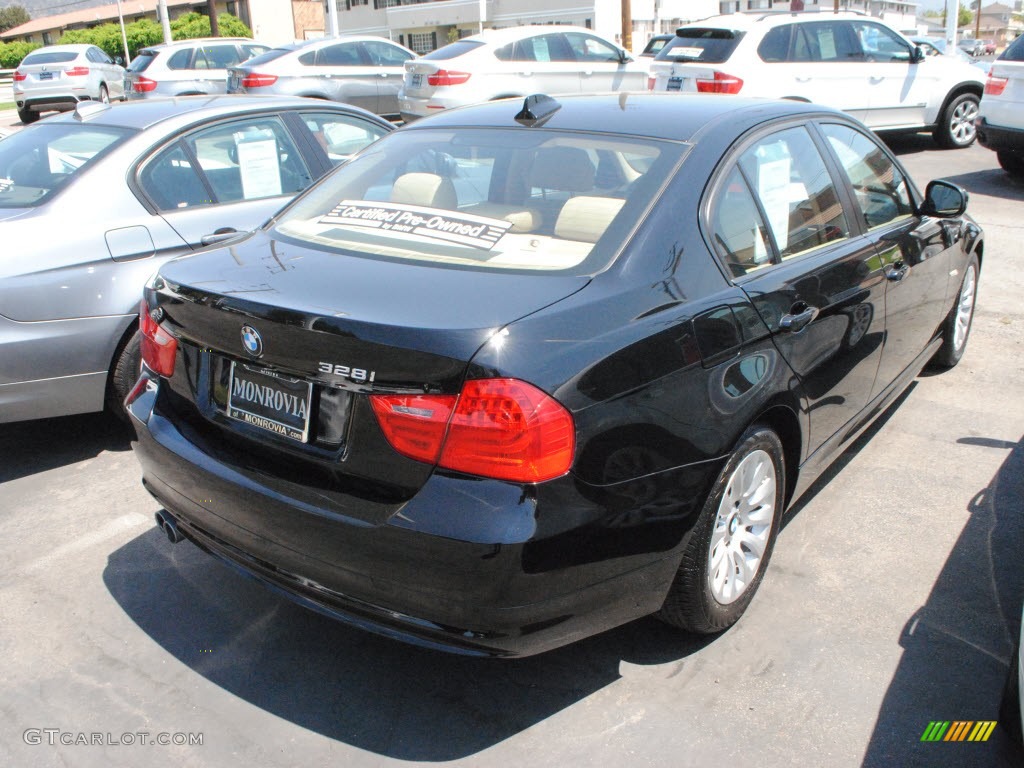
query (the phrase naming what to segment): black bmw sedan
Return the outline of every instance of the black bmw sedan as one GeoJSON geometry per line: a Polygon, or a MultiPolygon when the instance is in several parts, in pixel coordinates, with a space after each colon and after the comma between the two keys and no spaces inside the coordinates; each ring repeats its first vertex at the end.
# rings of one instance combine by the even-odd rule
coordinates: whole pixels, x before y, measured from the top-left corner
{"type": "Polygon", "coordinates": [[[506,100],[446,112],[388,135],[327,177],[246,240],[166,263],[148,285],[140,315],[144,372],[128,399],[146,486],[163,508],[156,521],[172,541],[188,540],[301,603],[360,627],[411,642],[471,655],[533,655],[651,613],[688,632],[715,633],[732,625],[748,606],[765,572],[785,509],[907,386],[926,364],[953,367],[966,350],[983,250],[983,232],[965,213],[967,194],[950,182],[932,181],[923,195],[875,135],[846,115],[804,103],[645,94],[506,100]]]}

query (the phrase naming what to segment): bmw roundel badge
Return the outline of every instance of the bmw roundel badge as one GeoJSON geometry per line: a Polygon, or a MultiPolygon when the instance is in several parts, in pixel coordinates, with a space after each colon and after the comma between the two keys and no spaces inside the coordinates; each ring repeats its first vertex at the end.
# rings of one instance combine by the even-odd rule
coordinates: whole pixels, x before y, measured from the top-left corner
{"type": "Polygon", "coordinates": [[[260,335],[257,330],[247,324],[241,327],[241,336],[242,344],[246,352],[253,357],[260,357],[263,352],[263,343],[260,335]]]}

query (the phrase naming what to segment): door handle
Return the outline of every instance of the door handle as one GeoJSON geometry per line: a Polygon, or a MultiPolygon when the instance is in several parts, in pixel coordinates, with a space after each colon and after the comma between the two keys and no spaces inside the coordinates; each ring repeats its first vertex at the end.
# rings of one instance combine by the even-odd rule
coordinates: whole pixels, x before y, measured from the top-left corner
{"type": "Polygon", "coordinates": [[[811,78],[808,76],[799,76],[795,78],[797,82],[803,83],[807,83],[811,81],[811,78]]]}
{"type": "Polygon", "coordinates": [[[871,76],[869,79],[872,84],[877,84],[882,82],[886,78],[883,76],[871,76]]]}
{"type": "Polygon", "coordinates": [[[886,269],[885,278],[892,282],[900,282],[906,277],[911,267],[901,260],[895,262],[886,269]]]}
{"type": "Polygon", "coordinates": [[[819,308],[808,306],[801,302],[793,306],[790,314],[783,315],[780,319],[780,328],[784,331],[797,333],[801,331],[814,320],[819,312],[819,308]]]}
{"type": "Polygon", "coordinates": [[[205,246],[221,243],[235,238],[240,234],[236,229],[227,227],[216,230],[214,233],[205,235],[200,238],[201,244],[205,246]]]}

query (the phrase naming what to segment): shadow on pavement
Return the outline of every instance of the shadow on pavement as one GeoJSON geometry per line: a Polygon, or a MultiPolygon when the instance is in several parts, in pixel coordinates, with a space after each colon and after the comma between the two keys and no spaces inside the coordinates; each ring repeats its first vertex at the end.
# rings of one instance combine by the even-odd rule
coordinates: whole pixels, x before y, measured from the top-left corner
{"type": "Polygon", "coordinates": [[[667,674],[676,675],[689,663],[687,657],[714,640],[684,636],[650,617],[543,655],[514,660],[471,659],[409,646],[347,626],[293,604],[225,566],[189,543],[173,546],[154,528],[111,553],[103,576],[107,589],[129,617],[150,637],[181,662],[235,696],[311,731],[376,754],[409,761],[448,761],[476,754],[542,721],[619,679],[620,661],[643,665],[675,663],[667,674]]]}
{"type": "Polygon", "coordinates": [[[122,451],[130,449],[130,441],[134,436],[130,427],[106,412],[92,414],[12,423],[0,424],[0,483],[5,482],[85,460],[106,451],[122,451]]]}
{"type": "MultiPolygon", "coordinates": [[[[1024,496],[1024,441],[1015,444],[984,438],[961,438],[959,444],[975,446],[979,450],[1012,449],[990,484],[980,490],[969,505],[970,517],[936,581],[925,605],[909,618],[899,640],[904,652],[884,699],[864,760],[865,768],[897,766],[1024,766],[1024,752],[1010,741],[1001,725],[996,727],[989,741],[982,743],[923,742],[919,741],[930,721],[998,721],[1000,700],[1015,635],[1019,630],[1024,589],[1024,560],[1021,556],[1024,530],[1019,500],[1024,496]],[[973,681],[969,687],[962,686],[965,679],[973,681]]],[[[899,588],[899,574],[893,574],[894,588],[899,588]]]]}

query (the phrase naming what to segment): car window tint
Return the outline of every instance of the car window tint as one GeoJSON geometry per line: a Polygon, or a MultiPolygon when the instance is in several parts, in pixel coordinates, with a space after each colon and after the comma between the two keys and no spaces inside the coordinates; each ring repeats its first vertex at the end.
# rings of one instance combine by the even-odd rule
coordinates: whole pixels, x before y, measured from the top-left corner
{"type": "Polygon", "coordinates": [[[563,35],[559,34],[549,34],[534,37],[519,41],[515,44],[512,61],[534,61],[541,62],[564,61],[575,61],[575,56],[567,44],[563,35]]]}
{"type": "Polygon", "coordinates": [[[168,60],[166,65],[168,69],[175,70],[182,70],[190,68],[193,50],[188,48],[184,48],[173,53],[168,60]]]}
{"type": "Polygon", "coordinates": [[[197,49],[195,69],[224,69],[234,66],[240,62],[238,50],[235,45],[208,45],[197,49]]]}
{"type": "Polygon", "coordinates": [[[270,49],[266,46],[255,44],[241,44],[241,46],[243,61],[262,54],[267,53],[270,49]]]}
{"type": "Polygon", "coordinates": [[[910,47],[906,42],[892,31],[882,25],[866,22],[856,21],[851,23],[861,47],[864,61],[897,61],[910,62],[910,47]]]}
{"type": "Polygon", "coordinates": [[[856,60],[862,56],[862,52],[854,37],[851,26],[846,22],[816,22],[800,25],[806,36],[802,44],[803,52],[807,58],[802,56],[794,57],[796,61],[846,62],[856,60]]]}
{"type": "Polygon", "coordinates": [[[20,64],[25,65],[65,63],[72,61],[78,57],[78,52],[58,51],[53,52],[42,52],[29,54],[20,64]]]}
{"type": "Polygon", "coordinates": [[[770,62],[778,62],[785,61],[789,54],[791,36],[794,25],[782,25],[769,30],[765,35],[757,49],[758,54],[763,61],[770,62]]]}
{"type": "Polygon", "coordinates": [[[741,276],[772,263],[772,251],[767,238],[764,222],[757,208],[751,192],[738,167],[734,167],[716,196],[710,220],[714,249],[724,261],[733,276],[741,276]]]}
{"type": "Polygon", "coordinates": [[[310,185],[312,178],[283,124],[276,118],[260,117],[217,126],[188,135],[184,140],[197,160],[204,175],[215,194],[216,202],[225,203],[296,193],[310,185]]]}
{"type": "Polygon", "coordinates": [[[276,230],[281,237],[329,251],[356,251],[364,256],[487,270],[568,271],[580,275],[600,268],[616,255],[687,148],[686,144],[620,136],[582,135],[536,129],[460,128],[392,132],[328,176],[281,219],[276,230]]]}
{"type": "Polygon", "coordinates": [[[485,45],[486,44],[480,41],[460,40],[427,53],[420,57],[425,60],[448,60],[461,56],[485,45]]]}
{"type": "Polygon", "coordinates": [[[870,228],[882,225],[913,214],[913,207],[907,181],[883,149],[871,138],[849,126],[825,123],[822,128],[846,173],[854,192],[865,224],[870,228]]]}
{"type": "Polygon", "coordinates": [[[1018,37],[999,55],[997,60],[1010,61],[1024,61],[1024,34],[1018,37]]]}
{"type": "Polygon", "coordinates": [[[659,61],[697,61],[711,63],[721,63],[727,61],[744,35],[743,32],[714,28],[689,27],[677,30],[676,36],[667,43],[655,57],[659,61]]]}
{"type": "Polygon", "coordinates": [[[746,177],[750,182],[767,219],[768,228],[783,259],[849,236],[849,227],[831,177],[823,159],[805,128],[791,128],[771,135],[758,141],[741,155],[740,164],[746,177]]]}
{"type": "Polygon", "coordinates": [[[180,145],[176,143],[145,165],[138,177],[141,188],[159,209],[165,211],[194,207],[214,202],[209,192],[180,145]]]}
{"type": "Polygon", "coordinates": [[[0,208],[30,207],[43,203],[99,158],[132,133],[127,130],[94,126],[63,124],[44,124],[38,128],[17,132],[0,141],[0,208]]]}
{"type": "Polygon", "coordinates": [[[137,53],[127,68],[131,72],[144,72],[155,59],[157,55],[156,51],[146,50],[142,50],[137,53]]]}
{"type": "Polygon", "coordinates": [[[358,44],[354,43],[347,43],[345,44],[333,45],[319,50],[316,59],[317,66],[359,66],[363,64],[358,44]]]}
{"type": "Polygon", "coordinates": [[[619,62],[620,58],[618,51],[604,42],[593,36],[580,33],[565,33],[564,36],[572,50],[576,60],[583,62],[619,62]]]}
{"type": "Polygon", "coordinates": [[[371,62],[376,66],[401,66],[409,59],[414,58],[412,54],[396,46],[381,42],[375,41],[364,41],[362,44],[371,62]]]}
{"type": "Polygon", "coordinates": [[[330,113],[304,113],[302,117],[303,123],[310,132],[317,144],[324,150],[332,164],[337,165],[347,161],[349,157],[388,132],[385,128],[355,117],[330,113]]]}
{"type": "Polygon", "coordinates": [[[245,63],[252,66],[256,66],[273,61],[295,51],[296,47],[293,45],[284,47],[274,48],[255,55],[245,63]]]}

